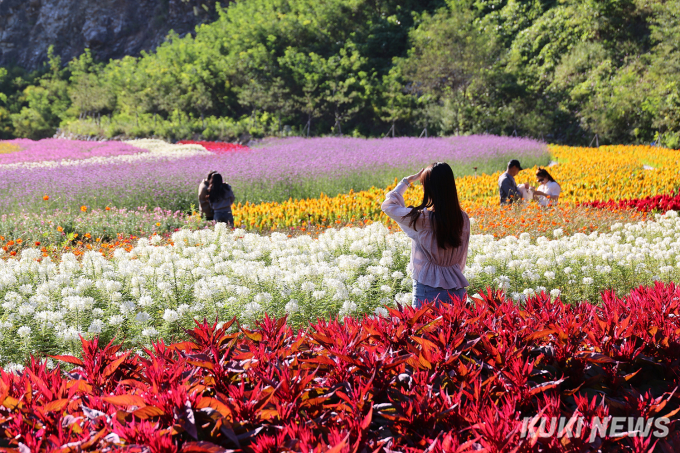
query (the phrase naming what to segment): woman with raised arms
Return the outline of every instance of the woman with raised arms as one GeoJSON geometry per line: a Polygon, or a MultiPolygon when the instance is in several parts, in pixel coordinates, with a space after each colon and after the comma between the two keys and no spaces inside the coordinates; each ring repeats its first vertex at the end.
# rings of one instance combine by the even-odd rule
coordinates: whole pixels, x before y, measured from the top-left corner
{"type": "Polygon", "coordinates": [[[393,191],[389,191],[382,205],[382,210],[399,225],[412,240],[411,258],[408,267],[413,279],[413,304],[417,309],[425,302],[434,301],[438,305],[440,301],[449,301],[452,296],[467,301],[466,287],[470,285],[463,274],[467,257],[470,234],[470,224],[469,217],[460,207],[454,176],[450,166],[442,162],[436,162],[416,174],[402,179],[393,191]],[[424,191],[422,203],[416,207],[406,207],[403,195],[408,187],[416,181],[420,181],[424,191]]]}

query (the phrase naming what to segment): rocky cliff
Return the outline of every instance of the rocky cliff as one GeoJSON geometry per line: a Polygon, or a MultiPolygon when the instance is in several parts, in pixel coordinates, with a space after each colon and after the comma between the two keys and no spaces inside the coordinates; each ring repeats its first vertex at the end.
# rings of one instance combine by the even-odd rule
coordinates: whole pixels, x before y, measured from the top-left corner
{"type": "Polygon", "coordinates": [[[173,30],[181,35],[192,32],[197,24],[216,18],[215,0],[0,0],[0,66],[17,65],[27,69],[36,69],[46,60],[49,46],[53,44],[55,52],[65,62],[79,55],[88,47],[97,58],[104,61],[128,55],[137,55],[143,50],[150,50],[162,43],[169,31],[173,30]]]}

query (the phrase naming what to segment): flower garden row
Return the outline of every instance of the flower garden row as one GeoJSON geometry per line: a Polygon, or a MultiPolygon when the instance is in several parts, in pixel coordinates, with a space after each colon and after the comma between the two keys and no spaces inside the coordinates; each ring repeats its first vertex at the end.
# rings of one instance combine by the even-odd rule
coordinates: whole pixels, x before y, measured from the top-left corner
{"type": "Polygon", "coordinates": [[[318,322],[295,333],[283,319],[266,318],[251,328],[237,327],[236,321],[215,325],[201,323],[189,332],[190,340],[170,345],[160,342],[138,353],[93,339],[75,347],[80,357],[56,356],[71,372],[33,360],[21,374],[1,373],[0,438],[16,451],[102,451],[203,452],[236,451],[259,453],[284,451],[305,452],[491,452],[530,451],[541,452],[618,451],[622,452],[673,451],[680,449],[680,428],[676,415],[680,410],[678,362],[680,358],[680,287],[659,284],[634,290],[623,300],[606,293],[601,307],[586,303],[571,305],[542,294],[528,299],[522,308],[499,293],[489,292],[471,305],[461,301],[437,307],[387,309],[381,316],[318,322]],[[616,423],[616,417],[633,417],[632,422],[616,423]],[[556,426],[561,416],[571,423],[556,426]]]}
{"type": "Polygon", "coordinates": [[[216,154],[232,151],[239,151],[248,150],[246,146],[228,143],[187,141],[182,141],[177,144],[193,146],[175,146],[159,140],[135,140],[126,142],[114,141],[97,142],[57,139],[48,139],[37,141],[26,139],[17,139],[0,143],[0,166],[10,166],[14,168],[26,167],[30,168],[78,165],[86,165],[92,163],[99,163],[116,162],[120,156],[143,155],[146,159],[159,156],[180,158],[187,157],[197,154],[209,154],[204,151],[209,151],[216,154]]]}
{"type": "MultiPolygon", "coordinates": [[[[489,172],[502,168],[510,157],[520,156],[526,163],[541,164],[550,161],[547,145],[532,140],[491,137],[452,137],[429,139],[366,140],[346,138],[298,139],[284,139],[262,144],[245,152],[212,152],[200,144],[185,144],[173,145],[156,140],[140,140],[100,146],[126,147],[130,153],[83,158],[84,151],[96,145],[91,142],[71,142],[64,140],[34,142],[34,147],[42,151],[54,142],[65,150],[61,155],[54,151],[55,160],[31,161],[0,165],[0,213],[41,212],[58,209],[75,211],[84,205],[90,209],[110,207],[136,209],[140,206],[187,212],[197,205],[196,188],[209,171],[218,170],[232,186],[239,202],[279,201],[317,197],[322,193],[334,194],[385,186],[408,171],[436,160],[452,161],[458,174],[473,174],[473,167],[489,172]],[[49,196],[49,203],[44,203],[44,196],[49,196]]],[[[22,155],[26,151],[1,155],[22,155]]]]}
{"type": "MultiPolygon", "coordinates": [[[[107,254],[112,247],[125,246],[120,240],[128,241],[158,235],[166,242],[172,233],[182,228],[193,230],[213,227],[213,222],[207,222],[196,213],[189,215],[178,211],[172,212],[158,208],[151,210],[144,208],[133,210],[110,208],[91,210],[84,206],[79,213],[58,210],[48,214],[29,213],[0,215],[0,258],[15,256],[25,248],[39,247],[44,255],[57,259],[64,252],[72,252],[79,256],[89,250],[95,250],[107,254]]],[[[551,235],[553,230],[560,228],[568,235],[579,232],[588,234],[597,231],[608,231],[611,226],[617,223],[645,220],[647,215],[620,209],[602,208],[587,208],[563,204],[546,210],[534,204],[520,207],[504,208],[497,206],[471,206],[467,211],[473,220],[472,230],[473,234],[491,234],[498,238],[510,235],[518,236],[526,231],[534,240],[541,236],[551,235]]],[[[276,228],[243,221],[241,211],[235,213],[237,225],[251,230],[269,232],[276,231],[291,235],[307,234],[316,237],[330,227],[364,226],[374,222],[373,217],[393,230],[398,228],[394,222],[374,209],[364,213],[354,211],[353,217],[344,222],[335,216],[349,210],[347,203],[353,202],[349,195],[343,204],[343,197],[336,197],[329,209],[336,215],[328,214],[328,218],[308,218],[294,226],[276,228]]],[[[304,203],[292,204],[288,213],[293,216],[300,210],[306,209],[304,203]]],[[[377,192],[373,201],[379,203],[383,194],[377,192]]]]}
{"type": "MultiPolygon", "coordinates": [[[[195,186],[211,170],[219,170],[232,185],[243,205],[244,221],[273,226],[280,222],[277,212],[268,218],[259,218],[248,210],[263,201],[284,201],[295,197],[295,203],[311,202],[322,194],[348,193],[350,188],[361,195],[358,188],[385,187],[395,178],[435,160],[447,160],[453,163],[458,179],[460,196],[464,203],[488,206],[497,204],[497,176],[509,158],[518,157],[527,166],[548,162],[548,147],[532,140],[472,136],[435,139],[393,139],[371,140],[326,138],[309,140],[297,139],[276,140],[245,152],[235,152],[241,145],[200,142],[172,145],[156,140],[140,140],[128,142],[82,142],[62,140],[25,141],[25,151],[7,152],[0,157],[22,156],[26,160],[14,164],[0,162],[0,193],[3,197],[3,212],[45,211],[44,195],[51,199],[49,207],[101,208],[108,206],[132,209],[143,206],[186,211],[195,201],[195,186]],[[486,167],[478,169],[479,161],[487,161],[486,167]]],[[[550,170],[563,187],[562,200],[573,203],[640,198],[675,193],[680,172],[675,151],[642,146],[609,146],[596,149],[550,146],[549,153],[558,164],[550,170]]],[[[535,182],[531,171],[524,171],[518,178],[518,182],[535,182]]],[[[298,216],[283,223],[298,223],[304,220],[298,216]]],[[[16,147],[15,143],[3,142],[3,148],[16,147]]],[[[312,210],[309,215],[323,219],[312,210]]]]}
{"type": "MultiPolygon", "coordinates": [[[[173,234],[170,243],[162,243],[160,235],[112,251],[108,258],[95,251],[87,251],[79,261],[73,253],[64,253],[57,263],[36,249],[25,249],[16,257],[0,261],[0,326],[4,335],[0,339],[0,355],[4,363],[21,364],[32,352],[73,353],[79,336],[101,335],[102,339],[121,338],[127,347],[141,347],[156,338],[179,339],[195,319],[229,319],[235,316],[247,325],[268,313],[273,316],[288,315],[293,326],[304,326],[312,319],[369,313],[384,314],[386,305],[410,304],[412,283],[406,272],[411,240],[401,232],[395,233],[378,223],[361,228],[330,229],[315,239],[305,235],[290,238],[278,232],[267,236],[228,230],[221,223],[213,229],[181,230],[173,234]]],[[[544,237],[532,242],[527,234],[496,239],[490,235],[472,235],[466,275],[471,283],[470,295],[489,286],[504,290],[512,300],[522,301],[542,291],[571,303],[583,300],[598,301],[600,291],[610,289],[621,295],[639,285],[662,281],[677,281],[680,276],[680,220],[674,211],[650,221],[613,225],[612,232],[563,236],[559,228],[550,239],[544,237]]]]}
{"type": "MultiPolygon", "coordinates": [[[[496,175],[465,176],[458,179],[459,191],[465,209],[477,222],[475,232],[493,234],[498,237],[529,232],[533,238],[548,234],[555,228],[562,228],[567,234],[605,229],[616,222],[643,220],[645,216],[634,211],[666,210],[678,208],[677,196],[650,196],[646,199],[628,201],[592,201],[595,193],[602,193],[605,200],[618,193],[639,193],[646,195],[661,192],[674,193],[678,170],[672,151],[646,147],[603,147],[599,149],[551,147],[554,156],[560,163],[550,169],[564,187],[561,204],[554,209],[542,210],[533,205],[521,210],[499,208],[495,193],[496,175]],[[642,162],[656,162],[657,168],[651,170],[642,162]],[[601,179],[598,174],[611,173],[611,178],[601,179]],[[591,162],[590,166],[579,165],[582,161],[591,162]]],[[[30,244],[39,242],[44,246],[74,247],[87,234],[106,242],[107,237],[167,235],[179,227],[200,228],[207,226],[195,217],[170,210],[159,220],[158,210],[142,213],[137,207],[147,202],[147,206],[196,205],[195,194],[185,176],[174,175],[166,180],[166,167],[157,163],[153,165],[158,175],[140,178],[145,184],[154,183],[148,190],[134,186],[140,182],[126,182],[124,192],[118,184],[121,176],[91,175],[81,167],[67,167],[73,174],[66,178],[62,188],[42,195],[38,202],[25,202],[28,207],[39,211],[15,213],[8,208],[0,219],[0,234],[6,242],[0,245],[9,251],[8,242],[30,244]],[[79,203],[90,200],[89,195],[79,195],[82,179],[90,176],[98,180],[99,188],[92,188],[102,199],[109,197],[120,205],[132,205],[132,209],[104,207],[100,209],[79,203]],[[67,198],[76,204],[76,209],[59,209],[67,198]],[[178,180],[186,184],[179,196],[172,187],[178,180]],[[118,219],[120,211],[125,219],[139,217],[137,224],[118,219]],[[71,238],[72,243],[66,244],[70,234],[79,236],[71,238]],[[152,217],[158,220],[151,223],[145,220],[152,217]]],[[[386,189],[374,187],[364,191],[354,191],[331,197],[324,195],[314,198],[262,203],[240,202],[234,207],[236,225],[249,230],[318,232],[322,228],[364,224],[377,221],[396,227],[379,209],[386,189]]],[[[161,141],[136,141],[137,146],[146,146],[148,155],[184,163],[192,157],[176,157],[187,153],[210,153],[202,148],[211,144],[168,145],[161,141]]],[[[421,196],[420,187],[407,191],[407,204],[417,204],[421,196]]],[[[205,168],[213,168],[214,156],[195,157],[205,160],[205,168]]],[[[531,170],[520,174],[520,181],[531,182],[531,170]]],[[[9,196],[8,200],[22,206],[23,196],[17,202],[9,196]]],[[[29,170],[25,178],[39,177],[29,170]]],[[[203,177],[202,173],[195,176],[196,181],[203,177]]],[[[186,170],[178,166],[177,172],[186,170]]]]}
{"type": "MultiPolygon", "coordinates": [[[[608,211],[632,208],[630,204],[601,204],[601,200],[616,200],[633,196],[648,197],[676,193],[680,174],[676,151],[642,146],[615,146],[594,148],[582,148],[550,146],[551,153],[558,164],[548,169],[562,187],[560,203],[568,206],[559,210],[568,213],[573,205],[581,204],[598,208],[606,206],[608,211]],[[642,162],[652,162],[659,167],[650,170],[646,169],[642,162]],[[603,174],[609,175],[606,179],[601,178],[603,174]]],[[[380,209],[380,203],[384,197],[385,189],[373,188],[365,191],[352,192],[334,197],[323,196],[313,199],[265,203],[247,203],[237,205],[235,211],[237,219],[243,227],[264,229],[297,226],[304,222],[323,225],[335,222],[344,223],[359,219],[389,222],[380,209]]],[[[477,217],[477,213],[493,213],[503,225],[518,215],[499,208],[497,183],[499,172],[489,175],[470,175],[457,178],[457,188],[464,209],[473,217],[477,217]]],[[[406,193],[406,205],[418,205],[422,198],[422,189],[418,186],[406,193]]],[[[517,177],[518,184],[526,182],[537,185],[532,170],[526,170],[517,177]]],[[[636,220],[636,214],[628,212],[624,216],[633,216],[630,220],[636,220]]],[[[668,202],[669,209],[660,209],[664,212],[677,205],[668,202]]]]}

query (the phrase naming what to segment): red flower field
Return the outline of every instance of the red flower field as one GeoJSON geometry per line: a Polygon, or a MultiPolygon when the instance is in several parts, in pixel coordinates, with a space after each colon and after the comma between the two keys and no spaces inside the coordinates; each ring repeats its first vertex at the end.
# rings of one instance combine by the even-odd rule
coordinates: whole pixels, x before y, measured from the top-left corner
{"type": "Polygon", "coordinates": [[[436,307],[389,309],[389,317],[321,321],[295,333],[284,320],[264,319],[255,330],[237,329],[234,320],[222,326],[203,323],[187,333],[192,340],[172,345],[158,344],[141,356],[114,346],[83,340],[82,359],[68,356],[53,357],[67,364],[69,372],[32,361],[20,375],[2,372],[0,382],[0,442],[11,451],[107,451],[113,449],[156,452],[281,451],[308,452],[506,452],[649,451],[656,446],[665,452],[680,451],[680,432],[676,415],[680,410],[677,388],[680,383],[680,286],[659,284],[634,290],[623,300],[605,293],[600,307],[587,303],[569,305],[540,294],[519,307],[499,293],[490,292],[470,305],[462,302],[436,307]],[[671,418],[665,438],[593,435],[590,420],[595,416],[665,417],[671,418]],[[524,417],[583,417],[587,422],[580,437],[522,437],[520,433],[524,417]]]}
{"type": "Polygon", "coordinates": [[[648,212],[657,211],[661,212],[672,211],[680,211],[680,194],[675,195],[660,195],[647,197],[639,199],[631,199],[600,201],[595,201],[583,203],[582,205],[602,209],[631,209],[643,212],[648,212]]]}

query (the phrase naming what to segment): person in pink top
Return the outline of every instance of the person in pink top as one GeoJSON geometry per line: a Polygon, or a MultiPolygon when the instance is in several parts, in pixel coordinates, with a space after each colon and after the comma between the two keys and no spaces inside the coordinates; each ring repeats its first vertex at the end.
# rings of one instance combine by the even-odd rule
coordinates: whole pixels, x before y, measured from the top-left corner
{"type": "Polygon", "coordinates": [[[437,306],[440,301],[449,301],[452,296],[467,301],[466,287],[470,286],[463,273],[467,258],[470,233],[470,224],[469,217],[460,207],[454,176],[450,165],[438,161],[416,174],[402,179],[394,190],[387,193],[386,198],[381,207],[384,213],[395,221],[412,240],[411,258],[408,267],[413,279],[413,306],[419,309],[423,303],[434,301],[437,306]],[[424,193],[422,203],[415,207],[406,207],[403,195],[408,187],[416,181],[420,181],[424,193]]]}

